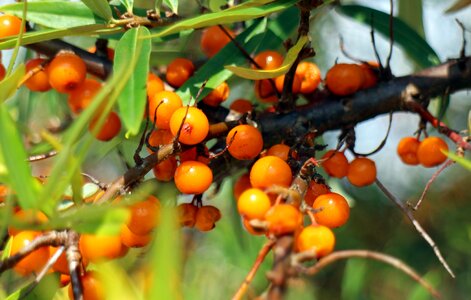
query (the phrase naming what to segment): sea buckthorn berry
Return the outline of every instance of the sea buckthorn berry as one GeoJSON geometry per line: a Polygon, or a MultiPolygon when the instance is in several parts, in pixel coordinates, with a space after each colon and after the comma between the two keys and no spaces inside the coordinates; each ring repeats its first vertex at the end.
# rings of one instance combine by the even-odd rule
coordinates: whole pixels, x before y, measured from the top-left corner
{"type": "Polygon", "coordinates": [[[62,274],[61,272],[59,279],[59,287],[63,287],[67,286],[70,282],[71,281],[70,276],[71,275],[62,274]]]}
{"type": "Polygon", "coordinates": [[[170,157],[162,161],[153,167],[153,173],[156,179],[160,181],[167,182],[171,181],[174,177],[174,174],[176,170],[177,166],[177,161],[175,157],[170,157]]]}
{"type": "Polygon", "coordinates": [[[81,234],[79,241],[79,248],[83,258],[91,262],[96,262],[102,260],[110,259],[114,259],[123,256],[123,251],[127,248],[123,245],[122,245],[120,236],[107,236],[103,235],[81,234]]]}
{"type": "Polygon", "coordinates": [[[0,15],[0,38],[3,38],[15,35],[17,35],[20,33],[22,20],[16,16],[5,14],[2,15],[0,15]]]}
{"type": "Polygon", "coordinates": [[[364,77],[364,81],[362,87],[361,85],[361,89],[365,89],[373,87],[377,84],[378,80],[378,76],[375,71],[376,70],[377,72],[379,65],[377,62],[367,62],[369,63],[364,63],[360,65],[363,71],[364,77]]]}
{"type": "Polygon", "coordinates": [[[198,161],[203,163],[207,165],[209,165],[209,149],[205,146],[201,147],[201,145],[190,148],[184,151],[179,154],[180,162],[191,161],[198,161]]]}
{"type": "Polygon", "coordinates": [[[238,199],[237,203],[237,207],[239,212],[241,216],[249,220],[256,219],[263,220],[267,211],[271,208],[271,203],[269,198],[265,192],[259,189],[255,188],[249,188],[242,193],[238,199]]]}
{"type": "Polygon", "coordinates": [[[301,212],[297,208],[292,205],[288,204],[279,204],[273,206],[269,209],[265,215],[265,220],[267,223],[269,233],[277,236],[289,233],[295,232],[298,228],[302,226],[303,221],[303,217],[301,212]]]}
{"type": "Polygon", "coordinates": [[[180,97],[176,93],[169,91],[161,91],[153,95],[149,101],[149,117],[151,121],[155,123],[158,128],[163,129],[170,129],[170,119],[173,113],[178,109],[182,107],[182,101],[180,97]]]}
{"type": "Polygon", "coordinates": [[[144,201],[138,202],[134,204],[130,207],[131,215],[127,225],[131,232],[138,235],[145,235],[150,233],[159,222],[160,210],[160,203],[159,199],[151,195],[144,201]]]}
{"type": "Polygon", "coordinates": [[[190,145],[194,145],[199,143],[203,141],[206,137],[209,131],[209,122],[206,116],[202,111],[195,107],[181,107],[175,111],[172,115],[170,119],[170,129],[173,135],[176,136],[181,128],[179,137],[179,141],[184,144],[190,145]],[[183,125],[181,127],[182,121],[183,125]]]}
{"type": "MultiPolygon", "coordinates": [[[[171,144],[173,141],[174,137],[170,131],[166,129],[158,129],[153,131],[149,137],[148,142],[150,146],[156,147],[164,145],[171,144]]],[[[150,149],[147,150],[151,153],[154,152],[150,149]]]]}
{"type": "Polygon", "coordinates": [[[87,107],[98,93],[102,87],[102,83],[92,78],[88,78],[83,82],[75,89],[69,93],[68,100],[68,104],[72,112],[79,113],[87,107]]]}
{"type": "Polygon", "coordinates": [[[363,84],[364,80],[364,73],[361,67],[355,64],[351,64],[339,63],[332,67],[326,74],[325,83],[328,89],[334,94],[340,96],[345,96],[353,94],[361,88],[363,84]]]}
{"type": "Polygon", "coordinates": [[[150,100],[156,93],[157,93],[165,90],[165,86],[163,81],[158,76],[153,73],[149,72],[151,73],[148,73],[147,82],[147,95],[150,100]]]}
{"type": "Polygon", "coordinates": [[[276,93],[275,89],[272,83],[267,79],[262,79],[264,80],[259,80],[255,81],[255,94],[258,100],[259,99],[261,102],[266,103],[275,103],[278,101],[278,97],[276,93]]]}
{"type": "Polygon", "coordinates": [[[419,164],[419,160],[417,156],[417,152],[420,145],[420,143],[417,138],[413,137],[406,137],[401,139],[397,147],[397,152],[401,160],[406,164],[411,165],[415,165],[419,164]]]}
{"type": "Polygon", "coordinates": [[[198,209],[196,215],[196,221],[195,226],[198,230],[203,231],[203,232],[212,230],[215,226],[215,223],[220,220],[221,216],[219,209],[213,206],[203,206],[199,208],[198,209]]]}
{"type": "Polygon", "coordinates": [[[83,60],[78,56],[72,53],[60,53],[52,60],[46,69],[49,77],[49,82],[52,87],[56,90],[61,93],[69,93],[75,89],[85,80],[86,76],[86,66],[83,60]]]}
{"type": "MultiPolygon", "coordinates": [[[[12,218],[14,222],[22,223],[26,223],[32,225],[40,225],[46,223],[48,220],[47,216],[43,213],[39,211],[31,210],[26,210],[20,209],[14,213],[12,218]]],[[[15,226],[12,225],[8,226],[8,235],[13,236],[21,232],[23,230],[13,227],[15,226]]]]}
{"type": "Polygon", "coordinates": [[[177,206],[177,210],[179,215],[179,221],[181,226],[190,227],[194,227],[194,226],[196,222],[196,216],[198,208],[194,205],[190,203],[184,203],[177,206]]]}
{"type": "Polygon", "coordinates": [[[314,215],[316,222],[320,225],[326,226],[330,228],[334,228],[339,227],[346,223],[349,217],[350,212],[350,208],[347,201],[342,195],[335,193],[329,193],[318,196],[313,204],[313,208],[318,211],[314,215]]]}
{"type": "Polygon", "coordinates": [[[254,158],[259,155],[259,154],[263,148],[263,139],[261,134],[259,130],[254,127],[250,125],[242,124],[244,125],[239,125],[230,130],[226,138],[226,145],[229,145],[228,150],[231,155],[235,158],[241,160],[249,160],[254,158]]]}
{"type": "MultiPolygon", "coordinates": [[[[261,69],[266,70],[268,70],[275,69],[281,66],[283,62],[283,56],[279,53],[275,51],[270,50],[266,50],[261,52],[255,56],[254,61],[259,65],[261,69]]],[[[253,66],[253,68],[258,68],[255,66],[253,66]]]]}
{"type": "Polygon", "coordinates": [[[319,85],[321,81],[321,73],[317,65],[311,62],[300,62],[297,67],[296,71],[296,75],[301,78],[301,82],[300,93],[303,94],[309,94],[315,91],[319,85]]]}
{"type": "Polygon", "coordinates": [[[49,77],[46,71],[42,65],[46,61],[41,58],[36,58],[28,61],[25,66],[26,68],[26,72],[31,72],[33,73],[29,79],[25,81],[25,84],[28,89],[32,91],[43,92],[47,91],[51,89],[51,85],[49,83],[49,77]]]}
{"type": "Polygon", "coordinates": [[[98,132],[94,132],[96,124],[98,120],[98,117],[92,119],[89,127],[89,131],[93,133],[96,138],[101,141],[108,141],[112,139],[120,133],[121,127],[121,122],[119,116],[114,112],[110,112],[103,124],[101,128],[98,132]]]}
{"type": "MultiPolygon", "coordinates": [[[[115,50],[111,48],[107,47],[106,50],[106,56],[109,60],[113,61],[114,59],[115,54],[115,50]]],[[[88,52],[95,54],[97,51],[97,49],[95,45],[87,49],[88,52]]]]}
{"type": "Polygon", "coordinates": [[[329,254],[334,250],[335,244],[335,236],[331,229],[325,226],[319,225],[311,225],[304,228],[296,238],[296,248],[299,252],[310,251],[314,251],[318,259],[329,254]]]}
{"type": "Polygon", "coordinates": [[[327,185],[322,183],[318,183],[313,180],[309,183],[308,189],[307,187],[306,193],[304,197],[304,200],[308,205],[312,206],[316,198],[320,196],[325,194],[330,193],[330,189],[327,185]]]}
{"type": "Polygon", "coordinates": [[[289,157],[290,149],[291,148],[287,145],[283,144],[276,144],[274,145],[268,149],[267,154],[267,155],[276,156],[282,159],[282,160],[287,161],[289,157]]]}
{"type": "Polygon", "coordinates": [[[230,106],[230,109],[235,111],[241,114],[247,113],[252,111],[253,110],[253,106],[252,104],[249,100],[245,99],[237,99],[233,101],[230,106]]]}
{"type": "Polygon", "coordinates": [[[166,79],[168,83],[174,87],[179,87],[183,85],[185,81],[193,75],[195,68],[191,60],[183,58],[176,58],[168,65],[166,75],[166,79]]]}
{"type": "Polygon", "coordinates": [[[234,186],[233,191],[234,198],[237,200],[243,192],[252,187],[250,181],[250,174],[248,173],[246,173],[239,177],[239,179],[235,182],[234,186]]]}
{"type": "Polygon", "coordinates": [[[181,193],[188,194],[200,194],[207,190],[211,184],[213,179],[213,175],[211,169],[206,165],[198,161],[185,161],[178,166],[175,172],[174,179],[176,186],[181,193]]]}
{"type": "MultiPolygon", "coordinates": [[[[223,47],[231,41],[231,40],[222,29],[218,26],[211,26],[203,31],[200,44],[203,52],[205,54],[210,58],[217,54],[223,47]]],[[[231,30],[226,27],[224,27],[227,32],[234,38],[235,34],[231,30]]]]}
{"type": "MultiPolygon", "coordinates": [[[[291,90],[293,94],[297,94],[300,92],[302,80],[301,79],[299,76],[295,75],[293,81],[292,85],[291,90]]],[[[283,90],[285,75],[281,75],[275,78],[275,85],[277,90],[281,93],[283,90]]]]}
{"type": "Polygon", "coordinates": [[[262,189],[270,187],[276,185],[287,187],[291,184],[292,178],[292,173],[291,169],[287,163],[280,158],[275,156],[265,156],[265,157],[258,159],[252,167],[250,174],[250,180],[253,187],[262,189]]]}
{"type": "Polygon", "coordinates": [[[9,196],[10,192],[9,188],[6,185],[0,184],[0,203],[4,202],[7,197],[9,196]]]}
{"type": "Polygon", "coordinates": [[[149,244],[152,238],[151,234],[138,235],[132,232],[127,225],[123,224],[123,225],[120,232],[121,243],[127,247],[133,248],[137,248],[144,247],[149,244]]]}
{"type": "Polygon", "coordinates": [[[227,83],[223,82],[214,89],[205,97],[204,97],[202,101],[206,104],[210,106],[217,107],[229,97],[230,89],[227,83]]]}
{"type": "MultiPolygon", "coordinates": [[[[39,273],[45,265],[49,259],[50,255],[48,247],[41,247],[27,255],[14,266],[14,270],[18,273],[24,276],[28,275],[32,273],[39,273]]],[[[11,246],[11,256],[17,253],[26,246],[30,244],[33,240],[40,236],[40,233],[35,231],[21,231],[13,237],[13,240],[11,246]]]]}
{"type": "MultiPolygon", "coordinates": [[[[83,290],[83,300],[105,300],[105,295],[102,284],[96,272],[88,271],[79,277],[82,284],[83,290]]],[[[68,292],[69,299],[74,299],[73,294],[72,285],[69,285],[68,292]]]]}
{"type": "Polygon", "coordinates": [[[3,64],[0,63],[0,81],[1,81],[5,78],[6,74],[6,70],[3,64]]]}
{"type": "Polygon", "coordinates": [[[358,157],[351,162],[349,166],[348,171],[347,177],[350,183],[356,186],[361,187],[369,185],[376,181],[376,167],[375,162],[370,159],[362,157],[358,157]]]}
{"type": "Polygon", "coordinates": [[[339,152],[335,150],[328,150],[322,158],[323,162],[322,161],[322,166],[328,175],[337,178],[344,178],[347,174],[349,165],[348,161],[343,152],[339,152]]]}
{"type": "Polygon", "coordinates": [[[242,218],[242,221],[243,225],[247,232],[248,232],[253,235],[261,235],[266,233],[265,229],[261,228],[257,228],[251,225],[249,220],[242,218]]]}
{"type": "Polygon", "coordinates": [[[432,167],[437,166],[443,163],[448,157],[441,151],[448,151],[448,146],[444,140],[438,137],[428,137],[421,141],[420,145],[417,151],[417,156],[420,163],[422,165],[425,167],[432,167]]]}

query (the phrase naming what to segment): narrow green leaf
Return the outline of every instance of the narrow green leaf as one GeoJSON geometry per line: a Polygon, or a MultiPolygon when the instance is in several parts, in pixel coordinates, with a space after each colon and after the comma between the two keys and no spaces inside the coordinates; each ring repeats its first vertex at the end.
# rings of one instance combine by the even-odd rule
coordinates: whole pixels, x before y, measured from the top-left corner
{"type": "Polygon", "coordinates": [[[23,145],[20,132],[17,130],[15,122],[11,117],[5,105],[0,105],[0,130],[1,134],[0,143],[0,149],[8,171],[8,175],[11,188],[17,193],[20,206],[25,209],[35,209],[40,207],[37,197],[39,187],[39,183],[32,177],[30,168],[26,160],[27,158],[26,152],[23,145]]]}
{"type": "Polygon", "coordinates": [[[446,10],[446,13],[451,13],[456,12],[465,8],[466,8],[471,5],[471,0],[457,0],[453,5],[446,10]]]}
{"type": "Polygon", "coordinates": [[[178,14],[178,0],[164,0],[164,3],[171,9],[173,13],[178,14]]]}
{"type": "Polygon", "coordinates": [[[412,28],[422,37],[426,36],[425,35],[423,23],[423,7],[422,0],[399,0],[398,7],[399,5],[399,13],[398,17],[402,20],[412,28]]]}
{"type": "Polygon", "coordinates": [[[3,80],[0,83],[0,103],[4,102],[5,101],[9,98],[14,95],[14,94],[17,90],[17,87],[19,83],[25,74],[25,68],[24,64],[20,64],[13,72],[13,73],[8,76],[3,80]]]}
{"type": "Polygon", "coordinates": [[[120,0],[120,1],[124,6],[128,12],[132,13],[133,11],[134,0],[120,0]]]}
{"type": "Polygon", "coordinates": [[[110,261],[99,266],[99,273],[98,273],[100,280],[103,284],[104,294],[106,295],[106,299],[128,299],[139,300],[144,299],[139,295],[142,294],[135,285],[131,274],[128,273],[118,262],[114,261],[110,261]]]}
{"type": "Polygon", "coordinates": [[[99,16],[106,20],[106,21],[110,21],[112,18],[112,12],[107,0],[82,0],[82,2],[86,5],[94,12],[99,16]]]}
{"type": "MultiPolygon", "coordinates": [[[[92,12],[87,6],[80,2],[69,2],[54,0],[52,1],[28,2],[28,7],[27,20],[36,24],[52,28],[62,29],[66,27],[72,27],[95,24],[103,24],[106,22],[92,12]]],[[[22,3],[17,3],[0,6],[0,11],[20,17],[22,16],[22,12],[24,5],[23,1],[22,3]]]]}
{"type": "Polygon", "coordinates": [[[118,101],[120,112],[120,116],[127,130],[127,136],[132,135],[136,135],[139,131],[145,109],[146,101],[146,87],[147,75],[149,71],[149,63],[151,48],[151,40],[146,38],[150,34],[147,28],[143,27],[134,28],[126,32],[118,43],[115,52],[114,64],[113,68],[115,72],[123,67],[128,66],[131,59],[136,61],[135,69],[129,79],[126,83],[122,92],[118,97],[118,101]]]}
{"type": "Polygon", "coordinates": [[[263,79],[272,78],[285,74],[296,60],[299,53],[302,49],[309,39],[307,36],[302,36],[295,45],[291,47],[283,61],[282,65],[278,68],[271,70],[258,70],[250,68],[246,68],[234,66],[225,66],[225,68],[229,70],[238,76],[246,79],[255,80],[259,80],[263,79]]]}
{"type": "Polygon", "coordinates": [[[471,161],[465,158],[459,156],[452,152],[447,152],[442,150],[442,152],[446,154],[449,158],[455,161],[470,171],[471,171],[471,161]]]}

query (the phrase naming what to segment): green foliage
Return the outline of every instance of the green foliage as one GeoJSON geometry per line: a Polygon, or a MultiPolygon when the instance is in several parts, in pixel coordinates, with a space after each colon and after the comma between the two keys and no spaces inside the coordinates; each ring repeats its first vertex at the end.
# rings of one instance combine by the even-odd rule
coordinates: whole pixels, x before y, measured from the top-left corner
{"type": "Polygon", "coordinates": [[[107,0],[82,0],[82,2],[86,5],[97,15],[103,18],[104,20],[109,21],[112,19],[112,12],[107,0]]]}

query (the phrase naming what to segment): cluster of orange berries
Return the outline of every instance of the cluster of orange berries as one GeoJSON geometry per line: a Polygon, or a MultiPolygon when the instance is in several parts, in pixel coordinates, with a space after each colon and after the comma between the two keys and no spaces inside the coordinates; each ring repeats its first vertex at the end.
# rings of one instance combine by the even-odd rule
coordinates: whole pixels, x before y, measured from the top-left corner
{"type": "Polygon", "coordinates": [[[399,143],[397,147],[397,152],[400,158],[405,164],[412,165],[416,165],[420,164],[425,167],[433,167],[441,164],[448,158],[443,151],[448,152],[448,146],[444,140],[438,137],[428,137],[419,142],[419,138],[411,137],[404,137],[399,143]]]}
{"type": "Polygon", "coordinates": [[[376,85],[378,81],[377,71],[378,73],[378,63],[374,62],[367,62],[369,63],[355,64],[339,63],[334,65],[327,73],[325,79],[325,85],[329,91],[338,96],[348,96],[362,89],[370,88],[376,85]]]}

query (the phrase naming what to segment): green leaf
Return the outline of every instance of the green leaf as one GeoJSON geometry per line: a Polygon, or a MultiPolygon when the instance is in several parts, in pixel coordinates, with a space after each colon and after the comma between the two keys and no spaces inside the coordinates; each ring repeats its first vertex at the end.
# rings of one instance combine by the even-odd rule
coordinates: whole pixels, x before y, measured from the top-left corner
{"type": "Polygon", "coordinates": [[[12,96],[13,96],[17,89],[19,83],[25,74],[25,68],[24,64],[20,64],[13,72],[13,73],[0,82],[0,103],[4,102],[5,101],[12,96]]]}
{"type": "Polygon", "coordinates": [[[114,67],[113,65],[114,72],[128,65],[130,60],[136,61],[135,69],[129,79],[126,83],[122,92],[118,97],[118,101],[120,112],[120,116],[127,130],[127,135],[136,135],[139,131],[146,104],[146,87],[147,75],[149,71],[149,63],[151,48],[151,40],[146,38],[150,34],[147,28],[143,27],[134,28],[126,32],[118,43],[115,52],[114,67]]]}
{"type": "Polygon", "coordinates": [[[292,6],[300,0],[278,0],[266,5],[249,7],[242,5],[244,4],[223,11],[205,14],[181,21],[169,26],[161,27],[152,30],[153,34],[150,35],[149,38],[156,38],[161,37],[182,31],[181,30],[202,28],[219,24],[226,24],[254,19],[282,11],[292,6]]]}
{"type": "Polygon", "coordinates": [[[99,16],[106,20],[106,21],[110,21],[112,18],[112,12],[107,0],[82,0],[82,2],[86,5],[94,12],[99,16]]]}
{"type": "Polygon", "coordinates": [[[133,11],[134,0],[120,0],[120,1],[124,6],[128,12],[132,13],[133,11]]]}
{"type": "Polygon", "coordinates": [[[164,3],[171,9],[173,13],[178,14],[178,0],[164,0],[164,3]]]}
{"type": "Polygon", "coordinates": [[[423,23],[423,7],[422,0],[399,0],[398,7],[399,5],[399,13],[398,17],[402,20],[417,32],[420,36],[424,37],[425,35],[423,23]]]}
{"type": "Polygon", "coordinates": [[[258,70],[250,68],[246,68],[234,66],[225,66],[225,68],[229,70],[238,76],[246,79],[255,80],[259,80],[263,79],[272,78],[285,74],[296,60],[300,51],[302,50],[304,46],[310,39],[306,36],[302,36],[295,45],[291,47],[283,61],[282,65],[278,68],[270,70],[258,70]]]}
{"type": "MultiPolygon", "coordinates": [[[[398,18],[394,17],[393,20],[394,38],[394,42],[402,47],[406,52],[420,67],[424,68],[439,64],[440,60],[436,53],[426,41],[409,26],[398,18]]],[[[342,5],[337,6],[337,10],[341,13],[358,21],[370,26],[373,20],[374,30],[389,38],[389,14],[370,8],[358,5],[342,5]]]]}
{"type": "Polygon", "coordinates": [[[443,151],[442,149],[442,152],[446,154],[449,158],[455,161],[470,171],[471,171],[471,161],[465,158],[459,156],[452,152],[443,151]]]}
{"type": "MultiPolygon", "coordinates": [[[[95,24],[104,24],[105,21],[93,13],[87,6],[80,2],[68,2],[55,0],[56,1],[28,2],[27,7],[27,20],[31,22],[51,28],[63,29],[64,28],[95,24]]],[[[0,7],[0,11],[20,17],[21,17],[24,3],[16,3],[5,5],[0,7]]]]}
{"type": "Polygon", "coordinates": [[[465,8],[471,5],[471,0],[457,0],[453,5],[446,10],[446,13],[451,13],[456,12],[465,8]]]}
{"type": "Polygon", "coordinates": [[[27,156],[21,138],[21,133],[17,130],[15,122],[11,117],[5,105],[0,105],[0,130],[1,134],[0,143],[0,149],[7,168],[10,187],[17,193],[20,206],[24,209],[36,209],[40,207],[38,200],[39,183],[32,177],[30,167],[27,162],[27,156]]]}

